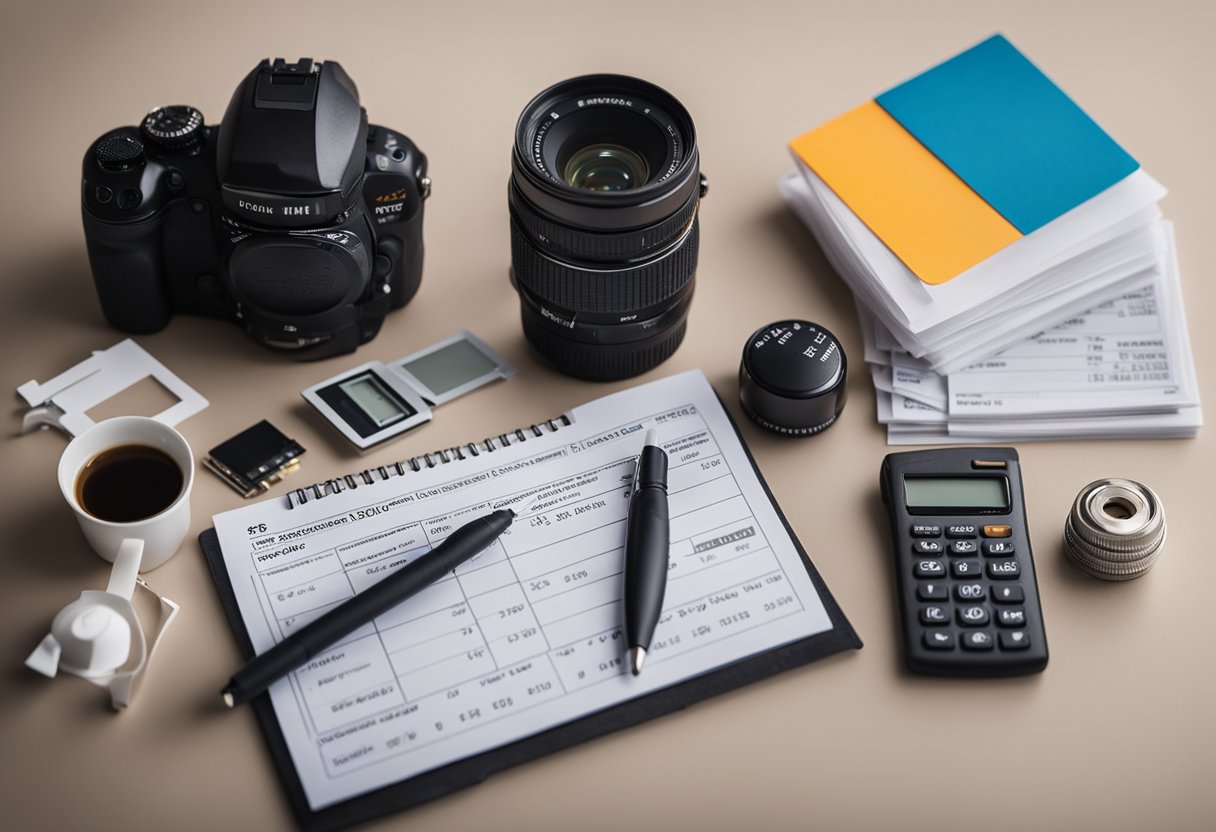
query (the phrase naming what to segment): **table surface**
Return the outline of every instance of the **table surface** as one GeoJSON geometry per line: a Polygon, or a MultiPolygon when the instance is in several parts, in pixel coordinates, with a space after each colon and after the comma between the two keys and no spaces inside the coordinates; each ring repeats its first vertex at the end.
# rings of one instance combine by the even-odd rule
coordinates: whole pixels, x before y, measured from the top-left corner
{"type": "MultiPolygon", "coordinates": [[[[634,814],[644,827],[881,829],[1209,828],[1216,813],[1212,597],[1216,575],[1202,474],[1216,459],[1212,429],[1189,441],[1062,442],[1019,446],[1052,660],[1045,674],[1016,680],[966,681],[911,677],[901,665],[888,536],[876,480],[885,445],[849,294],[777,194],[776,179],[791,166],[785,141],[997,31],[1003,31],[1169,188],[1163,211],[1175,222],[1193,344],[1205,401],[1216,406],[1216,331],[1200,315],[1216,305],[1212,219],[1216,169],[1210,164],[1216,7],[1209,3],[801,3],[323,4],[183,3],[13,4],[0,35],[5,129],[0,132],[4,177],[0,389],[47,378],[124,337],[103,322],[92,286],[78,213],[79,158],[93,138],[164,103],[189,102],[217,121],[236,83],[263,56],[338,58],[357,83],[371,120],[406,131],[429,155],[435,191],[425,210],[426,263],[421,292],[355,355],[300,365],[257,347],[229,323],[184,317],[139,342],[211,401],[208,409],[178,426],[197,454],[265,416],[308,448],[297,485],[533,421],[633,383],[593,384],[562,377],[528,352],[508,278],[509,248],[505,193],[514,120],[532,94],[563,77],[618,70],[657,82],[677,95],[694,115],[711,192],[703,207],[700,275],[687,339],[674,357],[639,381],[699,366],[727,402],[773,491],[866,646],[501,774],[484,783],[380,823],[417,829],[617,829],[634,814]],[[431,425],[366,457],[357,457],[303,405],[298,391],[357,362],[405,355],[463,328],[474,330],[520,368],[518,377],[446,406],[431,425]],[[756,326],[794,315],[826,324],[855,360],[841,422],[819,438],[785,441],[741,420],[734,381],[743,340],[756,326]],[[1164,500],[1170,523],[1168,549],[1150,575],[1124,585],[1080,576],[1063,560],[1060,529],[1078,488],[1104,475],[1148,482],[1164,500]]],[[[58,492],[54,469],[65,440],[51,431],[17,438],[20,408],[13,398],[0,448],[0,550],[4,565],[0,611],[0,804],[9,829],[286,828],[294,821],[252,711],[220,712],[215,694],[241,658],[194,535],[149,581],[184,607],[132,708],[114,716],[103,692],[76,679],[49,681],[21,667],[55,612],[82,589],[103,587],[108,567],[89,550],[58,492]]],[[[242,500],[201,470],[193,497],[193,533],[242,500]]]]}

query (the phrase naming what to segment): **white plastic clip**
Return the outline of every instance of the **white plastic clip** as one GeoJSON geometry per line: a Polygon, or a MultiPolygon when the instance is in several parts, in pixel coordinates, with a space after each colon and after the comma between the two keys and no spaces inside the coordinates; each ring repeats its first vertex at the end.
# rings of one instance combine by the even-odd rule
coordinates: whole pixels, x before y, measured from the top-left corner
{"type": "Polygon", "coordinates": [[[88,411],[145,378],[152,377],[178,399],[176,403],[152,418],[172,427],[208,406],[208,401],[135,342],[127,339],[105,350],[95,352],[82,362],[44,383],[31,380],[17,388],[17,392],[31,408],[23,418],[22,432],[28,432],[36,427],[57,427],[73,437],[95,424],[88,411]]]}

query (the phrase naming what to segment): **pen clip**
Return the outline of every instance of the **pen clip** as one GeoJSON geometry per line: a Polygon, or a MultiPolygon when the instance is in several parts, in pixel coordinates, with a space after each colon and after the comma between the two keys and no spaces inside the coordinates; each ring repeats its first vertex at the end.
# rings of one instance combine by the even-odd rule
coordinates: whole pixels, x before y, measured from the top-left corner
{"type": "Polygon", "coordinates": [[[634,463],[634,468],[629,493],[630,496],[637,493],[639,485],[641,462],[641,456],[640,454],[633,457],[634,463]]]}

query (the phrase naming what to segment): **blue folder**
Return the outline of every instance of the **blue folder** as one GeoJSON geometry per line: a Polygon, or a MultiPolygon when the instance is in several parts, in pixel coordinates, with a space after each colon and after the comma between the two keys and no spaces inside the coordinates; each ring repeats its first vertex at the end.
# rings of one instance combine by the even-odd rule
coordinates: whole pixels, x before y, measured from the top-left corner
{"type": "Polygon", "coordinates": [[[1003,36],[997,35],[877,97],[878,104],[1023,234],[1028,234],[1113,185],[1137,169],[1140,165],[1003,36]]]}

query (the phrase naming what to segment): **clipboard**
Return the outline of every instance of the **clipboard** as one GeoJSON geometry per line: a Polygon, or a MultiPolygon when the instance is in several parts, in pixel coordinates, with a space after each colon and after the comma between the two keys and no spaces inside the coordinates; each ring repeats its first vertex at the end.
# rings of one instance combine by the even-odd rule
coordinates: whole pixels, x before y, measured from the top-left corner
{"type": "MultiPolygon", "coordinates": [[[[490,775],[590,740],[676,711],[704,700],[849,649],[860,649],[863,645],[817,571],[775,499],[727,408],[722,408],[760,484],[797,551],[832,625],[830,630],[762,652],[704,674],[501,746],[315,811],[310,808],[268,694],[262,694],[251,702],[294,812],[302,828],[311,832],[329,832],[397,813],[484,781],[490,775]]],[[[200,534],[199,540],[230,623],[246,661],[254,656],[253,647],[239,610],[215,530],[209,529],[200,534]]]]}

